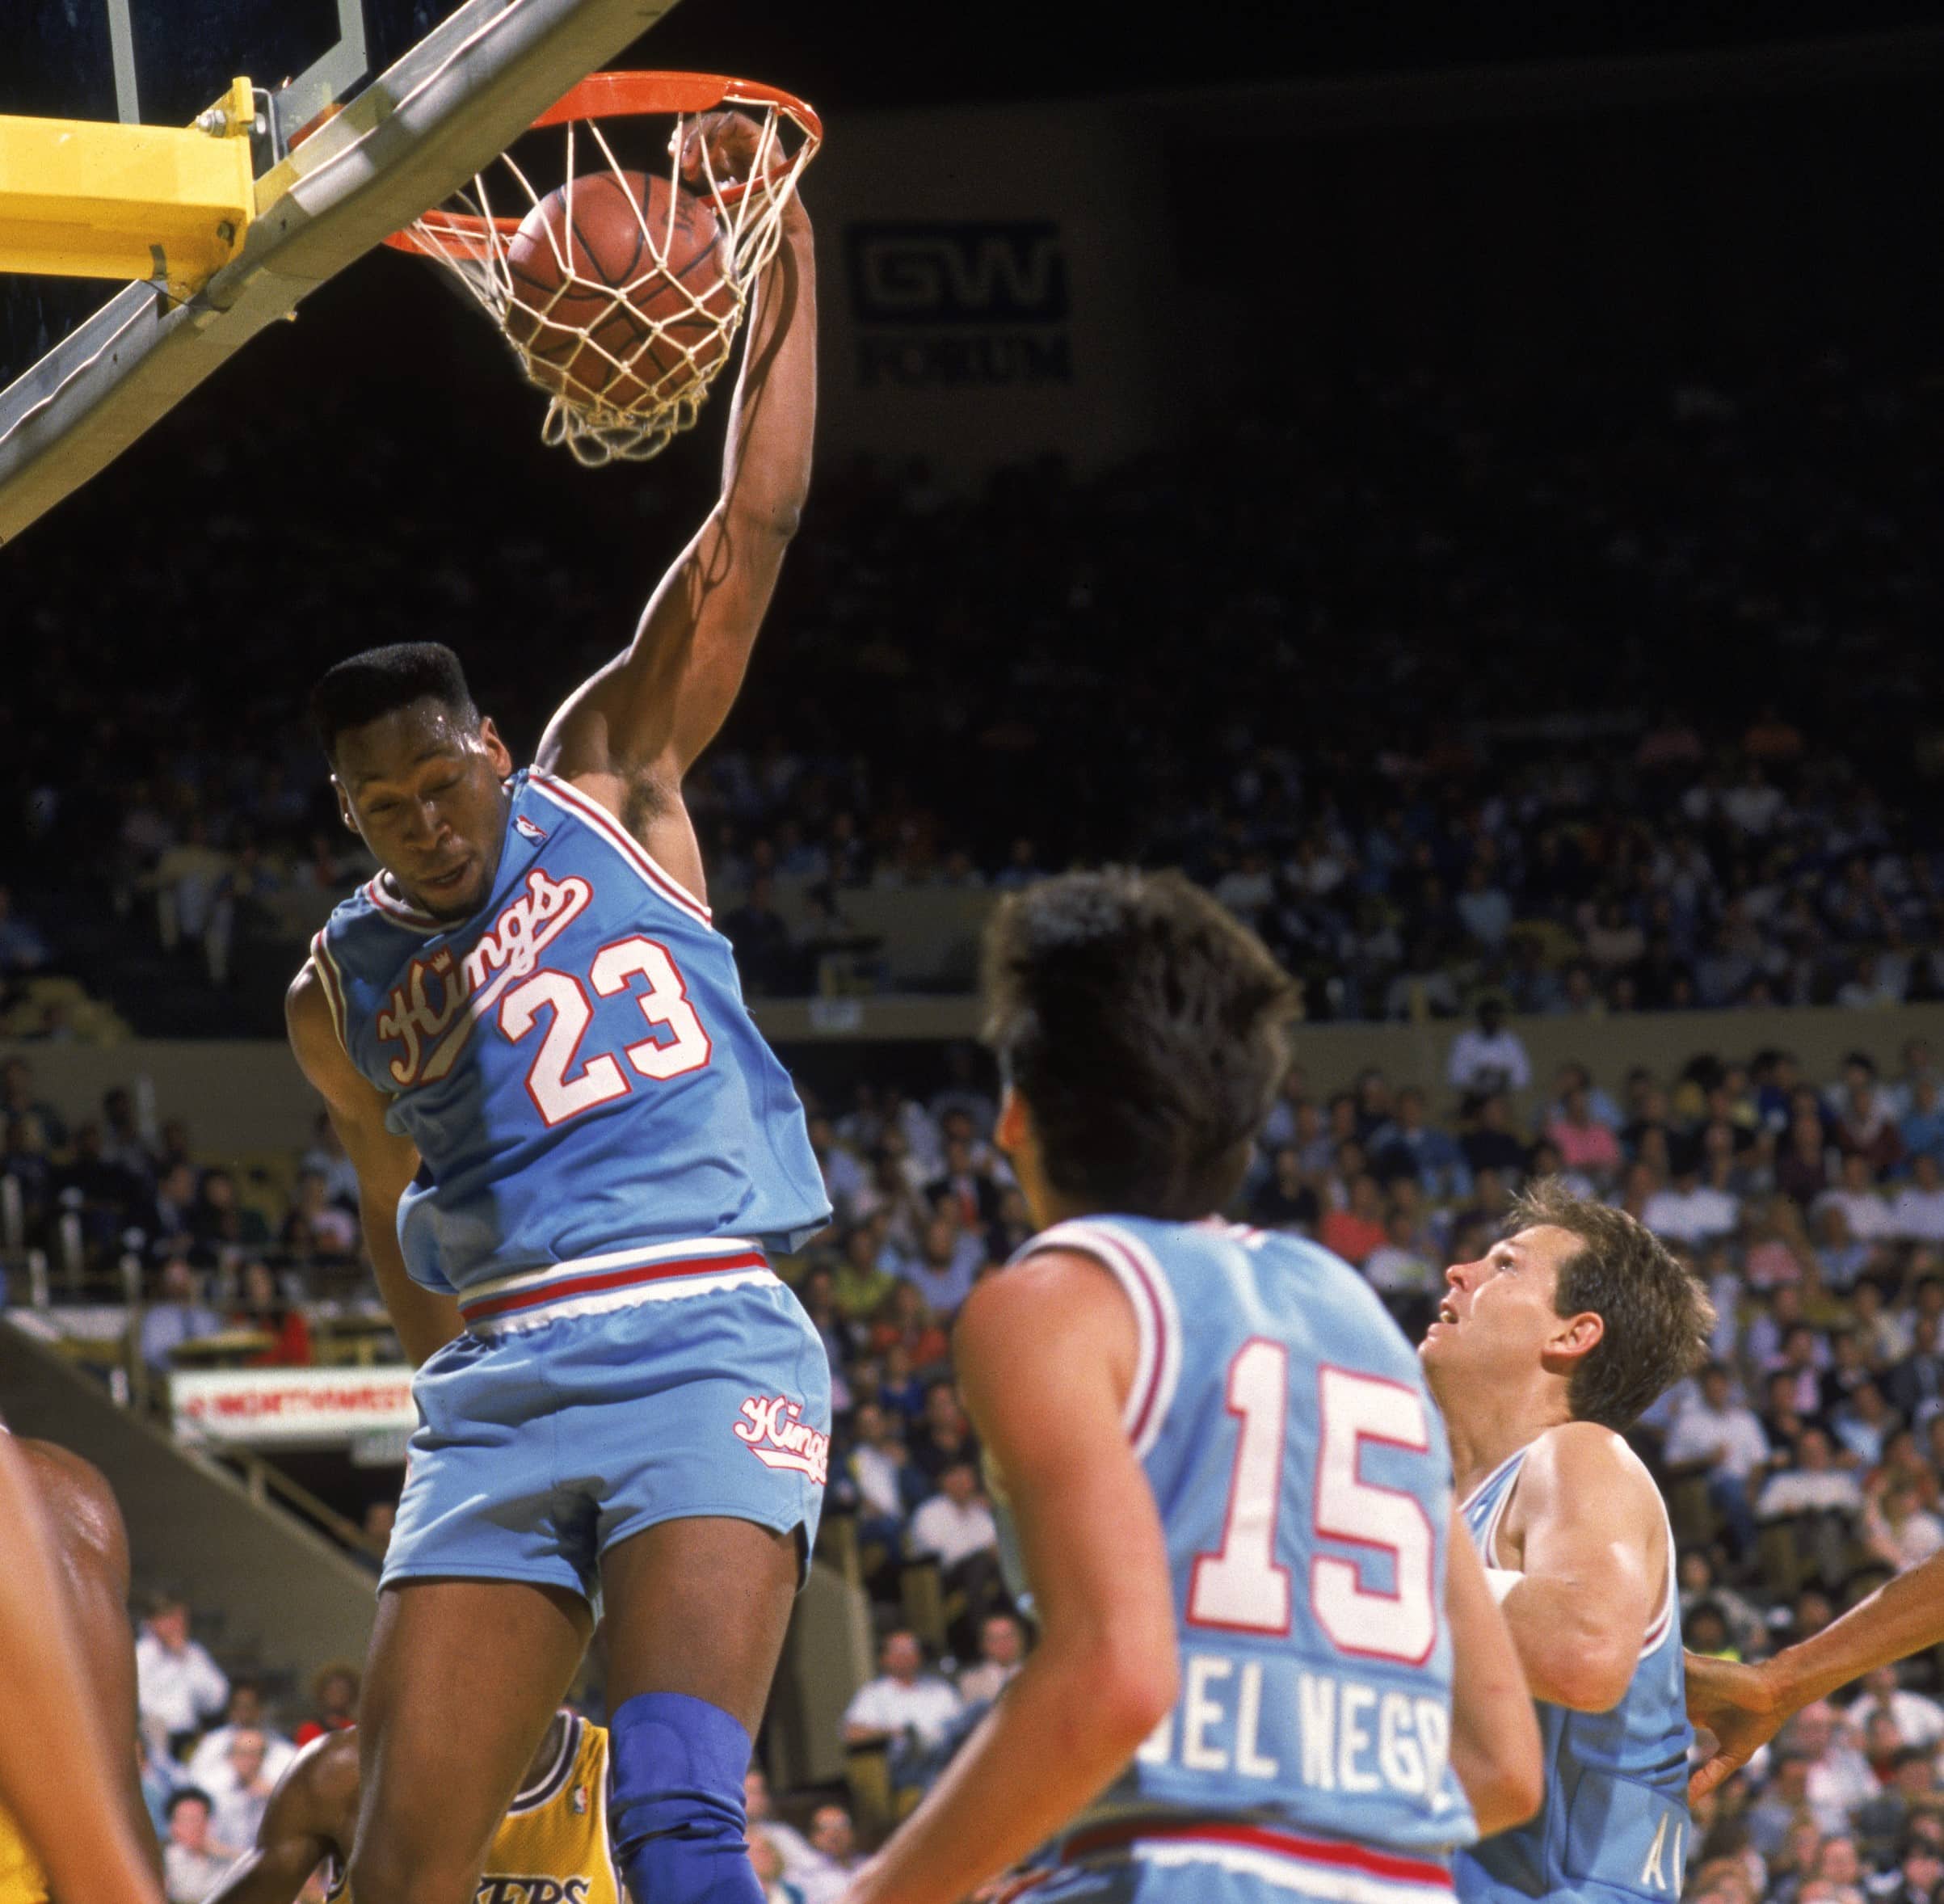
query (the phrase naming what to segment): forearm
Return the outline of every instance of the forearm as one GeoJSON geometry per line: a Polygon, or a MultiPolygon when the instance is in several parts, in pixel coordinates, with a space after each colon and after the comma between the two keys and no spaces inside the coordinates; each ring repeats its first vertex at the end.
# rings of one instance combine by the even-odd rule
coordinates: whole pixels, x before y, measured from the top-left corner
{"type": "Polygon", "coordinates": [[[56,1898],[94,1904],[153,1904],[160,1894],[119,1796],[123,1786],[115,1750],[131,1757],[134,1743],[104,1739],[87,1693],[84,1662],[67,1612],[52,1544],[23,1460],[16,1450],[0,1439],[0,1535],[8,1557],[0,1569],[0,1678],[7,1690],[7,1722],[0,1727],[0,1793],[44,1865],[56,1898]]]}
{"type": "Polygon", "coordinates": [[[464,1321],[455,1300],[414,1283],[407,1269],[395,1228],[398,1198],[387,1190],[361,1189],[360,1213],[367,1249],[372,1262],[380,1293],[406,1358],[416,1367],[464,1330],[464,1321]]]}
{"type": "Polygon", "coordinates": [[[1867,1672],[1944,1641],[1944,1552],[1893,1579],[1813,1637],[1784,1649],[1759,1670],[1770,1679],[1781,1704],[1791,1712],[1867,1672]]]}
{"type": "Polygon", "coordinates": [[[924,1803],[857,1876],[845,1904],[957,1904],[989,1878],[1012,1867],[1075,1817],[1121,1770],[1138,1743],[1103,1712],[1103,1692],[1115,1678],[1111,1647],[1105,1642],[1092,1653],[1061,1657],[1043,1646],[1017,1676],[952,1763],[924,1803]]]}
{"type": "Polygon", "coordinates": [[[755,292],[743,371],[734,393],[725,446],[721,503],[726,512],[751,522],[793,531],[810,491],[815,412],[816,276],[813,230],[801,204],[793,200],[785,213],[779,248],[755,292]]]}

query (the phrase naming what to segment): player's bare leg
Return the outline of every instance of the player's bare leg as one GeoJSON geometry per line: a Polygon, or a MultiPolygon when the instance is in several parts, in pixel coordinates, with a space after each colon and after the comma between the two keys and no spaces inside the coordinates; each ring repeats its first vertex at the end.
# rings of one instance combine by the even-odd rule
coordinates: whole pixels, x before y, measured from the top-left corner
{"type": "Polygon", "coordinates": [[[351,1893],[363,1904],[470,1904],[493,1836],[582,1658],[593,1624],[585,1601],[561,1588],[502,1580],[425,1579],[406,1582],[381,1592],[360,1715],[360,1809],[350,1872],[351,1893]]]}
{"type": "Polygon", "coordinates": [[[798,1537],[734,1519],[696,1518],[665,1521],[616,1544],[603,1556],[603,1581],[609,1637],[608,1700],[615,1752],[612,1818],[618,1858],[637,1904],[678,1904],[760,1895],[743,1843],[740,1784],[781,1652],[799,1575],[798,1537]]]}

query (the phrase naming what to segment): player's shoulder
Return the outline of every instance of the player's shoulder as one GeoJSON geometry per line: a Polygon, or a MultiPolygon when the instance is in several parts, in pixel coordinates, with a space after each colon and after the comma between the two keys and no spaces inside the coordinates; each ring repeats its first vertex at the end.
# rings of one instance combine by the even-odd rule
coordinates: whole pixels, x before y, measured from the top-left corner
{"type": "Polygon", "coordinates": [[[125,1582],[128,1569],[125,1527],[118,1503],[106,1476],[91,1463],[57,1443],[24,1438],[16,1442],[44,1508],[57,1523],[65,1539],[94,1551],[125,1582]]]}
{"type": "Polygon", "coordinates": [[[1611,1428],[1593,1422],[1575,1420],[1556,1425],[1543,1432],[1530,1447],[1519,1479],[1519,1504],[1528,1515],[1538,1510],[1596,1515],[1638,1510],[1660,1516],[1660,1495],[1650,1472],[1623,1436],[1611,1428]]]}

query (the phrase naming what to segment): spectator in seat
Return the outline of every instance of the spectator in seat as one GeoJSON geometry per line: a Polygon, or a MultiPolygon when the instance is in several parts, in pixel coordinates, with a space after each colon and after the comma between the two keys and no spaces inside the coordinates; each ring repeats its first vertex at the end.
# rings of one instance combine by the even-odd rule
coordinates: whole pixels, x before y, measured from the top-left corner
{"type": "Polygon", "coordinates": [[[942,1768],[944,1749],[963,1708],[957,1691],[945,1679],[926,1671],[924,1651],[915,1633],[899,1628],[886,1636],[880,1653],[880,1675],[865,1683],[852,1699],[843,1717],[843,1739],[847,1747],[887,1746],[891,1784],[898,1791],[927,1789],[942,1768]]]}
{"type": "Polygon", "coordinates": [[[1414,1215],[1409,1208],[1394,1204],[1385,1220],[1385,1241],[1371,1252],[1361,1266],[1365,1278],[1379,1293],[1391,1296],[1427,1295],[1439,1286],[1440,1266],[1426,1250],[1414,1215]]]}
{"type": "Polygon", "coordinates": [[[1910,1182],[1898,1191],[1891,1206],[1891,1233],[1901,1240],[1935,1245],[1944,1245],[1944,1175],[1937,1156],[1927,1152],[1917,1153],[1912,1161],[1910,1182]]]}
{"type": "Polygon", "coordinates": [[[311,1169],[300,1173],[292,1206],[280,1239],[285,1252],[296,1260],[347,1263],[356,1259],[360,1245],[356,1222],[349,1211],[328,1199],[326,1177],[321,1173],[311,1169]]]}
{"type": "Polygon", "coordinates": [[[855,1445],[845,1459],[845,1466],[857,1491],[859,1514],[856,1532],[860,1547],[875,1547],[890,1556],[901,1552],[905,1522],[926,1493],[926,1476],[909,1457],[903,1417],[873,1401],[860,1405],[854,1420],[855,1445]]]}
{"type": "Polygon", "coordinates": [[[1805,1826],[1820,1837],[1820,1830],[1808,1800],[1807,1783],[1812,1756],[1798,1746],[1783,1745],[1773,1754],[1770,1780],[1746,1813],[1751,1844],[1765,1860],[1779,1861],[1791,1834],[1805,1826]]]}
{"type": "Polygon", "coordinates": [[[1797,1550],[1812,1559],[1817,1576],[1832,1582],[1845,1576],[1854,1528],[1862,1505],[1862,1495],[1854,1474],[1836,1465],[1828,1436],[1818,1426],[1806,1426],[1797,1439],[1792,1461],[1769,1477],[1755,1505],[1758,1521],[1797,1523],[1797,1550]]]}
{"type": "Polygon", "coordinates": [[[947,1468],[961,1461],[976,1460],[976,1444],[970,1420],[953,1383],[947,1379],[930,1382],[924,1392],[922,1417],[911,1442],[912,1456],[921,1473],[935,1484],[941,1481],[947,1468]]]}
{"type": "Polygon", "coordinates": [[[980,1626],[979,1661],[961,1672],[957,1683],[960,1695],[969,1709],[988,1705],[996,1700],[1024,1663],[1027,1649],[1025,1628],[1016,1615],[1000,1611],[987,1615],[980,1626]]]}
{"type": "Polygon", "coordinates": [[[178,1789],[168,1801],[166,1816],[168,1834],[163,1850],[164,1885],[168,1904],[202,1904],[212,1893],[243,1847],[224,1843],[212,1834],[212,1807],[209,1796],[198,1788],[187,1787],[178,1789]]]}
{"type": "Polygon", "coordinates": [[[844,1232],[833,1282],[833,1298],[838,1313],[853,1326],[866,1322],[886,1306],[898,1286],[898,1279],[881,1262],[878,1236],[873,1223],[856,1223],[844,1232]]]}
{"type": "Polygon", "coordinates": [[[948,1135],[945,1140],[945,1168],[942,1174],[928,1182],[924,1193],[934,1208],[948,1203],[955,1210],[961,1228],[969,1234],[989,1227],[999,1219],[1000,1191],[989,1169],[980,1169],[974,1160],[973,1140],[967,1135],[948,1135]]]}
{"type": "Polygon", "coordinates": [[[1754,1413],[1733,1397],[1729,1371],[1719,1363],[1709,1364],[1701,1373],[1698,1395],[1675,1417],[1663,1447],[1663,1463],[1671,1479],[1689,1472],[1705,1474],[1709,1498],[1725,1521],[1737,1559],[1745,1560],[1753,1551],[1757,1536],[1749,1486],[1767,1466],[1769,1452],[1767,1439],[1754,1413]]]}
{"type": "Polygon", "coordinates": [[[1845,1717],[1860,1732],[1878,1715],[1887,1716],[1896,1727],[1899,1742],[1903,1746],[1929,1749],[1944,1743],[1944,1706],[1929,1696],[1902,1687],[1897,1666],[1887,1664],[1864,1675],[1861,1695],[1847,1708],[1845,1717]]]}
{"type": "Polygon", "coordinates": [[[1889,1206],[1879,1190],[1869,1159],[1859,1153],[1851,1152],[1842,1159],[1839,1186],[1824,1192],[1814,1207],[1837,1207],[1844,1210],[1850,1236],[1865,1243],[1894,1240],[1893,1221],[1889,1206]]]}
{"type": "Polygon", "coordinates": [[[210,1830],[212,1837],[226,1845],[246,1847],[254,1843],[275,1784],[266,1771],[267,1740],[263,1733],[250,1728],[234,1729],[219,1784],[208,1789],[212,1805],[210,1830]]]}
{"type": "Polygon", "coordinates": [[[1459,1141],[1465,1160],[1475,1180],[1480,1172],[1492,1171],[1509,1183],[1515,1183],[1525,1174],[1527,1148],[1511,1128],[1510,1103],[1503,1093],[1493,1092],[1478,1102],[1475,1125],[1459,1141]]]}
{"type": "Polygon", "coordinates": [[[734,949],[737,965],[748,992],[755,997],[786,995],[797,988],[799,963],[787,924],[775,908],[773,882],[768,872],[759,872],[751,878],[745,899],[717,922],[734,949]]]}
{"type": "Polygon", "coordinates": [[[949,1338],[915,1282],[907,1280],[895,1283],[889,1300],[871,1330],[869,1339],[873,1352],[881,1355],[895,1346],[902,1350],[911,1370],[924,1371],[945,1363],[949,1356],[949,1338]]]}
{"type": "Polygon", "coordinates": [[[991,1509],[979,1493],[977,1468],[971,1460],[957,1460],[940,1476],[938,1492],[923,1502],[911,1515],[907,1543],[913,1556],[936,1559],[947,1592],[965,1595],[967,1612],[954,1635],[955,1645],[966,1645],[987,1610],[1004,1596],[998,1556],[998,1531],[991,1509]]]}
{"type": "Polygon", "coordinates": [[[1935,1076],[1925,1076],[1914,1079],[1909,1088],[1908,1102],[1899,1124],[1899,1138],[1905,1152],[1912,1156],[1925,1153],[1944,1161],[1944,1089],[1935,1076]]]}
{"type": "Polygon", "coordinates": [[[906,1268],[903,1277],[921,1293],[932,1312],[944,1321],[953,1316],[969,1294],[985,1255],[979,1232],[961,1228],[955,1210],[949,1207],[938,1209],[924,1224],[919,1259],[906,1268]]]}
{"type": "Polygon", "coordinates": [[[300,1747],[330,1732],[347,1729],[356,1724],[360,1686],[360,1673],[347,1663],[335,1663],[322,1668],[313,1679],[311,1690],[314,1715],[299,1725],[293,1736],[295,1743],[300,1747]]]}
{"type": "Polygon", "coordinates": [[[1786,1729],[1790,1742],[1809,1756],[1805,1791],[1811,1814],[1826,1837],[1843,1834],[1849,1811],[1878,1791],[1878,1782],[1858,1750],[1841,1715],[1826,1701],[1818,1700],[1802,1708],[1786,1729]]]}
{"type": "Polygon", "coordinates": [[[191,1637],[190,1610],[180,1597],[162,1593],[154,1599],[136,1644],[139,1709],[145,1730],[173,1744],[194,1736],[227,1705],[229,1689],[227,1679],[204,1648],[191,1637]]]}
{"type": "Polygon", "coordinates": [[[869,1190],[869,1174],[863,1163],[850,1148],[838,1141],[828,1118],[819,1114],[808,1119],[807,1131],[812,1152],[818,1163],[836,1222],[843,1224],[852,1221],[869,1190]]]}
{"type": "Polygon", "coordinates": [[[187,1767],[188,1781],[212,1792],[228,1764],[230,1741],[241,1731],[255,1731],[263,1738],[265,1746],[263,1767],[265,1776],[272,1784],[281,1776],[297,1750],[290,1740],[267,1725],[260,1687],[255,1680],[239,1677],[232,1682],[224,1722],[204,1734],[196,1745],[187,1767]]]}
{"type": "Polygon", "coordinates": [[[1323,1246],[1351,1263],[1360,1266],[1386,1241],[1382,1201],[1376,1178],[1366,1171],[1360,1171],[1349,1181],[1348,1207],[1327,1210],[1319,1225],[1319,1239],[1323,1246]]]}
{"type": "Polygon", "coordinates": [[[271,1241],[267,1225],[258,1211],[238,1203],[234,1177],[226,1169],[212,1169],[203,1173],[196,1202],[189,1212],[191,1235],[203,1260],[228,1266],[242,1252],[264,1249],[271,1241]]]}
{"type": "Polygon", "coordinates": [[[1476,1025],[1459,1034],[1453,1043],[1447,1059],[1446,1081],[1469,1101],[1501,1091],[1522,1092],[1530,1087],[1531,1064],[1523,1040],[1505,1024],[1503,1000],[1488,996],[1477,1007],[1476,1025]]]}
{"type": "Polygon", "coordinates": [[[1715,1237],[1730,1235],[1738,1228],[1740,1212],[1737,1198],[1702,1182],[1701,1159],[1698,1146],[1689,1144],[1681,1146],[1672,1185],[1658,1190],[1645,1201],[1641,1219],[1658,1235],[1696,1249],[1715,1237]]]}
{"type": "Polygon", "coordinates": [[[747,1828],[753,1839],[758,1835],[768,1841],[780,1859],[782,1877],[793,1885],[800,1884],[804,1876],[818,1871],[823,1860],[803,1834],[775,1816],[773,1798],[767,1776],[760,1767],[752,1763],[745,1771],[743,1784],[747,1828]]]}
{"type": "Polygon", "coordinates": [[[1248,1204],[1250,1221],[1261,1228],[1313,1235],[1320,1216],[1320,1204],[1314,1190],[1303,1176],[1300,1152],[1294,1144],[1281,1146],[1274,1153],[1270,1174],[1253,1192],[1248,1204]]]}
{"type": "MultiPolygon", "coordinates": [[[[1425,1196],[1441,1201],[1461,1198],[1471,1194],[1471,1173],[1454,1137],[1426,1121],[1424,1094],[1414,1088],[1405,1088],[1397,1094],[1395,1118],[1373,1137],[1371,1144],[1374,1167],[1383,1181],[1405,1175],[1414,1177],[1425,1196]]],[[[1305,1156],[1306,1171],[1315,1167],[1311,1158],[1305,1156]]]]}
{"type": "Polygon", "coordinates": [[[1566,1169],[1581,1173],[1602,1186],[1618,1177],[1624,1160],[1614,1127],[1594,1116],[1590,1093],[1584,1085],[1576,1084],[1567,1090],[1556,1114],[1548,1121],[1545,1133],[1566,1169]]]}
{"type": "Polygon", "coordinates": [[[789,1880],[780,1850],[769,1831],[750,1828],[746,1837],[748,1858],[759,1882],[763,1904],[809,1904],[804,1888],[789,1880]]]}
{"type": "Polygon", "coordinates": [[[183,1344],[220,1333],[224,1325],[221,1318],[200,1300],[194,1270],[184,1257],[173,1255],[162,1266],[158,1294],[144,1310],[139,1333],[140,1350],[145,1363],[153,1371],[164,1375],[170,1371],[175,1350],[183,1344]]]}
{"type": "Polygon", "coordinates": [[[1921,1506],[1917,1485],[1906,1476],[1874,1475],[1866,1489],[1866,1504],[1863,1521],[1866,1546],[1873,1556],[1900,1573],[1921,1564],[1944,1548],[1944,1522],[1921,1506]]]}
{"type": "Polygon", "coordinates": [[[1884,1384],[1887,1398],[1914,1428],[1924,1428],[1932,1416],[1944,1409],[1944,1354],[1939,1353],[1939,1327],[1935,1317],[1920,1314],[1912,1327],[1911,1351],[1887,1371],[1884,1384]]]}
{"type": "Polygon", "coordinates": [[[234,1326],[261,1330],[274,1337],[272,1346],[251,1358],[251,1366],[308,1367],[314,1358],[308,1320],[301,1307],[285,1301],[269,1268],[259,1260],[245,1263],[240,1280],[238,1308],[230,1320],[234,1326]]]}
{"type": "Polygon", "coordinates": [[[1791,1116],[1785,1139],[1778,1148],[1775,1169],[1777,1189],[1806,1209],[1815,1206],[1828,1190],[1830,1181],[1828,1144],[1820,1114],[1812,1110],[1797,1110],[1791,1116]]]}
{"type": "Polygon", "coordinates": [[[818,1806],[811,1815],[809,1838],[811,1847],[823,1861],[824,1871],[807,1875],[802,1881],[806,1904],[834,1904],[863,1861],[857,1847],[856,1830],[849,1812],[842,1805],[827,1803],[818,1806]]]}

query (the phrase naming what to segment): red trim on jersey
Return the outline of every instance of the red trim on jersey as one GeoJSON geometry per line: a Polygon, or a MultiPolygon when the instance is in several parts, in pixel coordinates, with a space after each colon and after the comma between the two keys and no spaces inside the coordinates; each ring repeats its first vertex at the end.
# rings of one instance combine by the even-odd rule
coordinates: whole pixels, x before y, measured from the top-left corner
{"type": "Polygon", "coordinates": [[[1061,1860],[1070,1862],[1142,1841],[1206,1843],[1261,1851],[1330,1867],[1354,1870],[1389,1881],[1451,1889],[1450,1872],[1441,1864],[1342,1843],[1311,1839],[1270,1827],[1239,1822],[1151,1818],[1122,1820],[1075,1834],[1061,1847],[1061,1860]]]}
{"type": "Polygon", "coordinates": [[[446,923],[391,895],[384,888],[382,882],[385,876],[382,872],[367,882],[363,890],[372,904],[386,915],[423,932],[436,933],[444,929],[446,923]]]}
{"type": "Polygon", "coordinates": [[[348,1049],[347,1005],[340,974],[322,929],[313,937],[313,956],[340,1045],[348,1049]]]}
{"type": "Polygon", "coordinates": [[[605,807],[559,777],[533,769],[529,781],[545,796],[566,807],[609,840],[659,892],[705,925],[711,924],[711,910],[666,872],[605,807]]]}
{"type": "Polygon", "coordinates": [[[1138,1447],[1147,1431],[1161,1392],[1169,1342],[1166,1307],[1149,1270],[1137,1253],[1109,1231],[1089,1231],[1097,1245],[1110,1250],[1134,1278],[1147,1302],[1151,1316],[1154,1355],[1147,1383],[1128,1433],[1130,1443],[1138,1447]]]}
{"type": "Polygon", "coordinates": [[[768,1266],[768,1258],[761,1251],[751,1251],[703,1258],[654,1262],[637,1266],[537,1283],[528,1287],[469,1305],[461,1298],[461,1314],[469,1323],[531,1308],[573,1296],[606,1292],[675,1278],[768,1266]]]}

